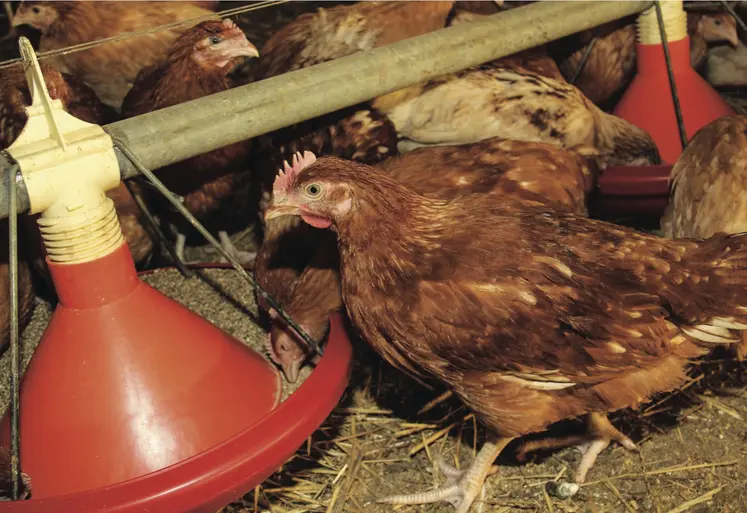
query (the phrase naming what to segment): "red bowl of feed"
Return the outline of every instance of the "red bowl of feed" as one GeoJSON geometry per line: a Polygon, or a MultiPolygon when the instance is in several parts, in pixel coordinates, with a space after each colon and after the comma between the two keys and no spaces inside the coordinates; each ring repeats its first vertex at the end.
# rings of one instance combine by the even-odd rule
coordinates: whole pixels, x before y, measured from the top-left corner
{"type": "MultiPolygon", "coordinates": [[[[197,512],[212,513],[242,496],[261,483],[285,463],[323,422],[337,404],[347,385],[352,365],[352,348],[346,334],[342,317],[336,314],[331,317],[329,337],[323,354],[315,368],[298,388],[282,402],[262,406],[260,415],[244,415],[247,424],[232,435],[183,459],[131,478],[109,484],[71,493],[41,493],[34,497],[34,473],[24,461],[24,438],[21,439],[22,468],[32,476],[32,498],[22,501],[0,502],[0,511],[36,513],[78,513],[99,512],[120,513],[161,512],[166,513],[197,512]]],[[[141,381],[134,392],[141,397],[153,392],[157,409],[152,417],[160,422],[159,417],[173,417],[180,409],[172,407],[168,401],[174,401],[179,405],[193,400],[173,395],[165,398],[163,390],[172,390],[151,380],[141,381]]],[[[275,377],[258,366],[256,375],[241,379],[251,384],[245,389],[247,397],[252,397],[252,380],[260,379],[256,388],[263,390],[274,389],[264,385],[275,377]]],[[[85,429],[85,422],[97,413],[67,413],[76,429],[85,429]]],[[[200,440],[199,436],[187,437],[173,430],[178,421],[163,418],[162,423],[171,429],[178,446],[184,440],[200,440]]],[[[135,451],[126,439],[119,447],[106,448],[107,456],[121,454],[126,463],[128,451],[135,451]]],[[[22,384],[21,415],[21,434],[25,433],[22,419],[34,415],[33,403],[24,404],[24,389],[22,384]]],[[[76,381],[84,381],[71,369],[64,388],[75,391],[76,381]]],[[[156,381],[162,377],[168,381],[167,366],[154,362],[156,381]]],[[[208,264],[190,267],[231,269],[228,265],[208,264]]],[[[203,419],[195,422],[208,432],[212,429],[203,419]]],[[[167,452],[168,447],[157,447],[146,454],[167,452]]],[[[50,370],[51,365],[36,364],[36,373],[41,374],[39,369],[50,370]]],[[[231,398],[212,397],[219,406],[231,398]]],[[[60,428],[51,425],[50,429],[59,439],[60,428]]],[[[71,470],[81,462],[68,461],[67,465],[71,470]]],[[[90,459],[93,454],[83,454],[81,460],[90,459]]],[[[77,432],[70,438],[79,440],[82,436],[77,432]]],[[[111,430],[123,429],[112,423],[111,430]]],[[[90,385],[80,382],[83,391],[90,385]]],[[[206,359],[213,357],[208,349],[206,359]]],[[[55,322],[56,310],[50,325],[55,322]]],[[[91,476],[90,482],[95,482],[95,476],[91,476]]]]}

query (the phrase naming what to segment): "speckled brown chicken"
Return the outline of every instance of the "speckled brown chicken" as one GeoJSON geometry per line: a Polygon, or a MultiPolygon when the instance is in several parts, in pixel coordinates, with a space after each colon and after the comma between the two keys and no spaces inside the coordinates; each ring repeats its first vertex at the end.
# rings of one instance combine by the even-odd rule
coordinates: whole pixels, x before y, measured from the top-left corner
{"type": "MultiPolygon", "coordinates": [[[[229,74],[239,59],[257,57],[258,51],[247,39],[244,33],[229,18],[222,21],[206,21],[187,31],[175,41],[163,62],[143,69],[138,75],[134,85],[123,102],[122,113],[124,117],[132,117],[226,90],[239,85],[229,74]]],[[[252,141],[243,141],[158,170],[158,176],[171,191],[183,197],[185,207],[212,231],[218,231],[223,246],[245,264],[254,259],[254,255],[237,250],[229,238],[229,233],[244,228],[248,221],[244,211],[248,207],[243,199],[249,197],[248,156],[252,141]]],[[[176,233],[176,253],[182,259],[188,236],[194,237],[196,233],[189,223],[160,195],[152,194],[150,199],[156,214],[165,225],[169,224],[176,233]]]]}
{"type": "MultiPolygon", "coordinates": [[[[45,1],[30,1],[21,3],[13,18],[13,26],[27,25],[41,32],[39,51],[48,51],[143,30],[166,24],[212,15],[212,11],[189,2],[169,2],[45,1]]],[[[176,38],[197,22],[182,25],[64,55],[57,56],[46,62],[59,70],[74,75],[90,86],[104,103],[118,110],[141,68],[160,62],[176,38]]]]}
{"type": "Polygon", "coordinates": [[[715,345],[739,342],[739,331],[747,329],[747,236],[719,236],[706,240],[669,240],[608,223],[492,195],[466,195],[450,201],[431,200],[412,192],[381,171],[349,161],[326,157],[304,160],[300,166],[278,177],[273,202],[264,214],[269,218],[296,214],[317,228],[334,227],[339,242],[343,300],[350,320],[368,342],[393,365],[412,374],[425,374],[445,382],[491,431],[471,467],[460,470],[441,465],[449,479],[443,488],[409,496],[388,497],[380,501],[397,504],[419,504],[448,500],[464,513],[479,494],[493,461],[513,438],[544,430],[560,420],[586,415],[590,422],[589,444],[576,478],[580,483],[599,452],[614,439],[633,449],[635,445],[608,422],[605,413],[640,404],[660,392],[672,390],[684,383],[689,362],[715,345]]]}
{"type": "MultiPolygon", "coordinates": [[[[662,234],[666,237],[679,238],[707,238],[722,233],[734,234],[747,232],[747,199],[744,194],[747,189],[747,117],[739,115],[720,117],[699,130],[694,136],[675,164],[670,175],[670,182],[673,189],[668,206],[661,221],[662,234]]],[[[737,348],[737,357],[741,360],[747,359],[747,336],[744,343],[737,348]]]]}
{"type": "MultiPolygon", "coordinates": [[[[547,144],[494,138],[467,145],[423,148],[384,161],[376,167],[407,187],[429,198],[447,200],[465,194],[485,194],[506,195],[533,202],[547,203],[580,215],[587,215],[586,200],[598,173],[594,166],[578,154],[547,144]]],[[[327,332],[329,315],[341,307],[338,254],[335,239],[325,232],[307,225],[305,234],[324,240],[316,244],[316,254],[297,279],[295,273],[283,277],[287,280],[277,292],[287,313],[318,341],[327,332]]],[[[308,355],[306,345],[280,319],[275,319],[269,336],[268,351],[273,361],[281,367],[287,380],[293,383],[308,355]]],[[[292,250],[287,248],[278,255],[308,254],[309,241],[303,240],[292,250]]],[[[280,223],[301,222],[296,216],[288,216],[269,221],[280,223]]]]}
{"type": "Polygon", "coordinates": [[[595,150],[600,167],[617,164],[626,165],[657,164],[660,160],[655,143],[647,132],[620,118],[603,112],[575,87],[567,83],[527,72],[520,72],[492,64],[487,64],[437,78],[420,85],[394,92],[376,99],[372,106],[385,114],[393,123],[400,138],[399,150],[406,151],[425,145],[467,143],[491,137],[501,137],[519,140],[544,142],[566,148],[582,146],[595,150]]]}

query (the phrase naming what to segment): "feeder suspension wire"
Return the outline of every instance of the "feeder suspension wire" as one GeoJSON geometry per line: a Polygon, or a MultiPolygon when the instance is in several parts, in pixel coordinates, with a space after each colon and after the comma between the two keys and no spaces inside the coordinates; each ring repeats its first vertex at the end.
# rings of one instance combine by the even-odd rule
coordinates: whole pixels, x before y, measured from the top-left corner
{"type": "Polygon", "coordinates": [[[280,306],[246,271],[237,259],[228,253],[225,249],[196,218],[192,215],[169,189],[149,170],[142,165],[138,159],[120,139],[113,138],[114,146],[124,154],[132,163],[164,196],[217,251],[225,258],[247,283],[255,289],[260,297],[268,303],[271,308],[275,309],[284,321],[295,331],[314,352],[321,356],[323,352],[318,343],[311,338],[280,306]]]}
{"type": "Polygon", "coordinates": [[[735,18],[736,23],[741,27],[743,31],[747,32],[747,25],[742,19],[734,10],[729,4],[726,0],[720,0],[720,4],[724,7],[731,16],[735,18]]]}
{"type": "Polygon", "coordinates": [[[140,192],[134,188],[128,180],[123,180],[134,201],[146,220],[145,226],[149,236],[153,239],[157,238],[161,245],[165,247],[172,261],[175,266],[185,278],[190,278],[193,274],[191,270],[187,268],[182,260],[178,256],[173,245],[166,238],[158,223],[146,204],[140,192]]]}
{"type": "Polygon", "coordinates": [[[597,29],[596,33],[587,46],[582,56],[581,60],[570,81],[570,84],[574,85],[583,70],[594,47],[597,41],[599,29],[597,29]]]}
{"type": "Polygon", "coordinates": [[[665,58],[671,94],[674,106],[675,112],[682,148],[684,151],[688,142],[676,84],[674,74],[667,38],[660,2],[662,0],[655,0],[654,5],[656,12],[660,35],[665,58]]]}
{"type": "MultiPolygon", "coordinates": [[[[63,55],[67,55],[106,44],[116,43],[137,37],[170,29],[189,24],[197,24],[204,21],[213,20],[217,18],[221,19],[248,12],[286,3],[291,0],[267,0],[253,4],[237,7],[198,17],[174,22],[134,32],[130,32],[97,40],[81,43],[62,48],[37,53],[37,57],[39,61],[63,55]]],[[[22,58],[13,58],[0,63],[0,69],[7,68],[22,62],[22,58]]]]}
{"type": "Polygon", "coordinates": [[[16,163],[7,175],[9,196],[8,200],[11,211],[9,218],[9,264],[10,328],[11,374],[11,410],[10,423],[11,445],[11,475],[12,483],[11,498],[15,501],[19,499],[20,493],[20,450],[19,437],[20,389],[19,391],[20,377],[19,326],[18,275],[18,247],[17,224],[17,182],[19,167],[16,163]]]}

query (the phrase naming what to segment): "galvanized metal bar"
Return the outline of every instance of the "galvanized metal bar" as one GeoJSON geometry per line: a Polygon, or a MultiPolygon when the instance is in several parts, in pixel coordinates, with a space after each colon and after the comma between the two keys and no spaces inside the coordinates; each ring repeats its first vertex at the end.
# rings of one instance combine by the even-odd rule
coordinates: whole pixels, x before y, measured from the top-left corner
{"type": "MultiPolygon", "coordinates": [[[[104,126],[106,131],[126,144],[148,169],[156,169],[200,154],[279,129],[404,88],[441,75],[461,70],[546,43],[620,18],[639,13],[653,4],[650,0],[618,2],[603,1],[581,2],[543,1],[391,44],[386,46],[306,68],[104,126]]],[[[129,160],[120,154],[120,165],[124,179],[139,173],[129,160]]],[[[0,203],[0,217],[7,217],[7,204],[0,203]]]]}

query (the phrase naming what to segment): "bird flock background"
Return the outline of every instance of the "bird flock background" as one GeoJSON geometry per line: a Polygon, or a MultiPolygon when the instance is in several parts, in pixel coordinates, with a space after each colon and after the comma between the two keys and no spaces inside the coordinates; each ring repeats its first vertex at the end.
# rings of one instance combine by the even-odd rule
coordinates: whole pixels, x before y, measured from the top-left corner
{"type": "MultiPolygon", "coordinates": [[[[657,423],[651,406],[699,390],[721,431],[721,452],[745,460],[747,397],[743,390],[747,292],[747,118],[739,114],[722,118],[698,131],[674,167],[671,203],[653,231],[590,218],[587,204],[601,172],[613,165],[654,165],[662,162],[653,138],[642,129],[609,113],[635,74],[635,17],[629,17],[516,54],[381,96],[370,101],[156,170],[160,179],[254,276],[298,324],[317,341],[327,336],[329,315],[344,313],[359,357],[348,396],[325,430],[268,483],[225,511],[392,511],[392,505],[417,511],[746,511],[747,467],[743,463],[690,465],[705,472],[696,482],[648,476],[644,459],[664,461],[676,455],[676,442],[698,451],[683,439],[680,425],[697,413],[684,408],[666,433],[657,423]],[[525,477],[532,465],[564,469],[544,480],[525,477]],[[416,420],[415,409],[444,390],[438,401],[424,408],[439,421],[416,420]],[[731,396],[716,400],[711,374],[720,374],[731,396]],[[635,462],[638,471],[616,469],[614,461],[635,462]],[[620,484],[624,473],[634,472],[627,488],[620,484]],[[576,430],[554,433],[569,421],[576,430]],[[578,447],[581,457],[558,448],[578,447]]],[[[30,95],[17,54],[17,36],[28,35],[37,49],[50,94],[77,118],[103,125],[506,10],[533,2],[294,2],[222,18],[215,13],[251,2],[4,2],[8,20],[0,67],[0,142],[5,150],[21,132],[30,95]],[[68,53],[54,51],[114,36],[115,40],[68,53]],[[126,36],[170,23],[164,30],[126,36]]],[[[135,179],[109,192],[135,263],[142,269],[173,265],[157,231],[182,262],[218,260],[192,228],[146,180],[135,179]],[[157,220],[152,226],[132,197],[140,196],[157,220]]],[[[717,3],[701,3],[687,12],[692,66],[741,113],[747,76],[747,55],[736,20],[717,3]]],[[[35,219],[20,216],[19,286],[21,329],[28,323],[38,297],[54,296],[35,219]]],[[[292,384],[315,358],[272,309],[258,301],[267,335],[266,353],[292,384]]],[[[3,223],[0,317],[3,338],[8,341],[7,224],[3,223]]],[[[689,466],[675,457],[670,473],[689,466]]],[[[740,16],[743,2],[731,2],[740,16]]]]}

